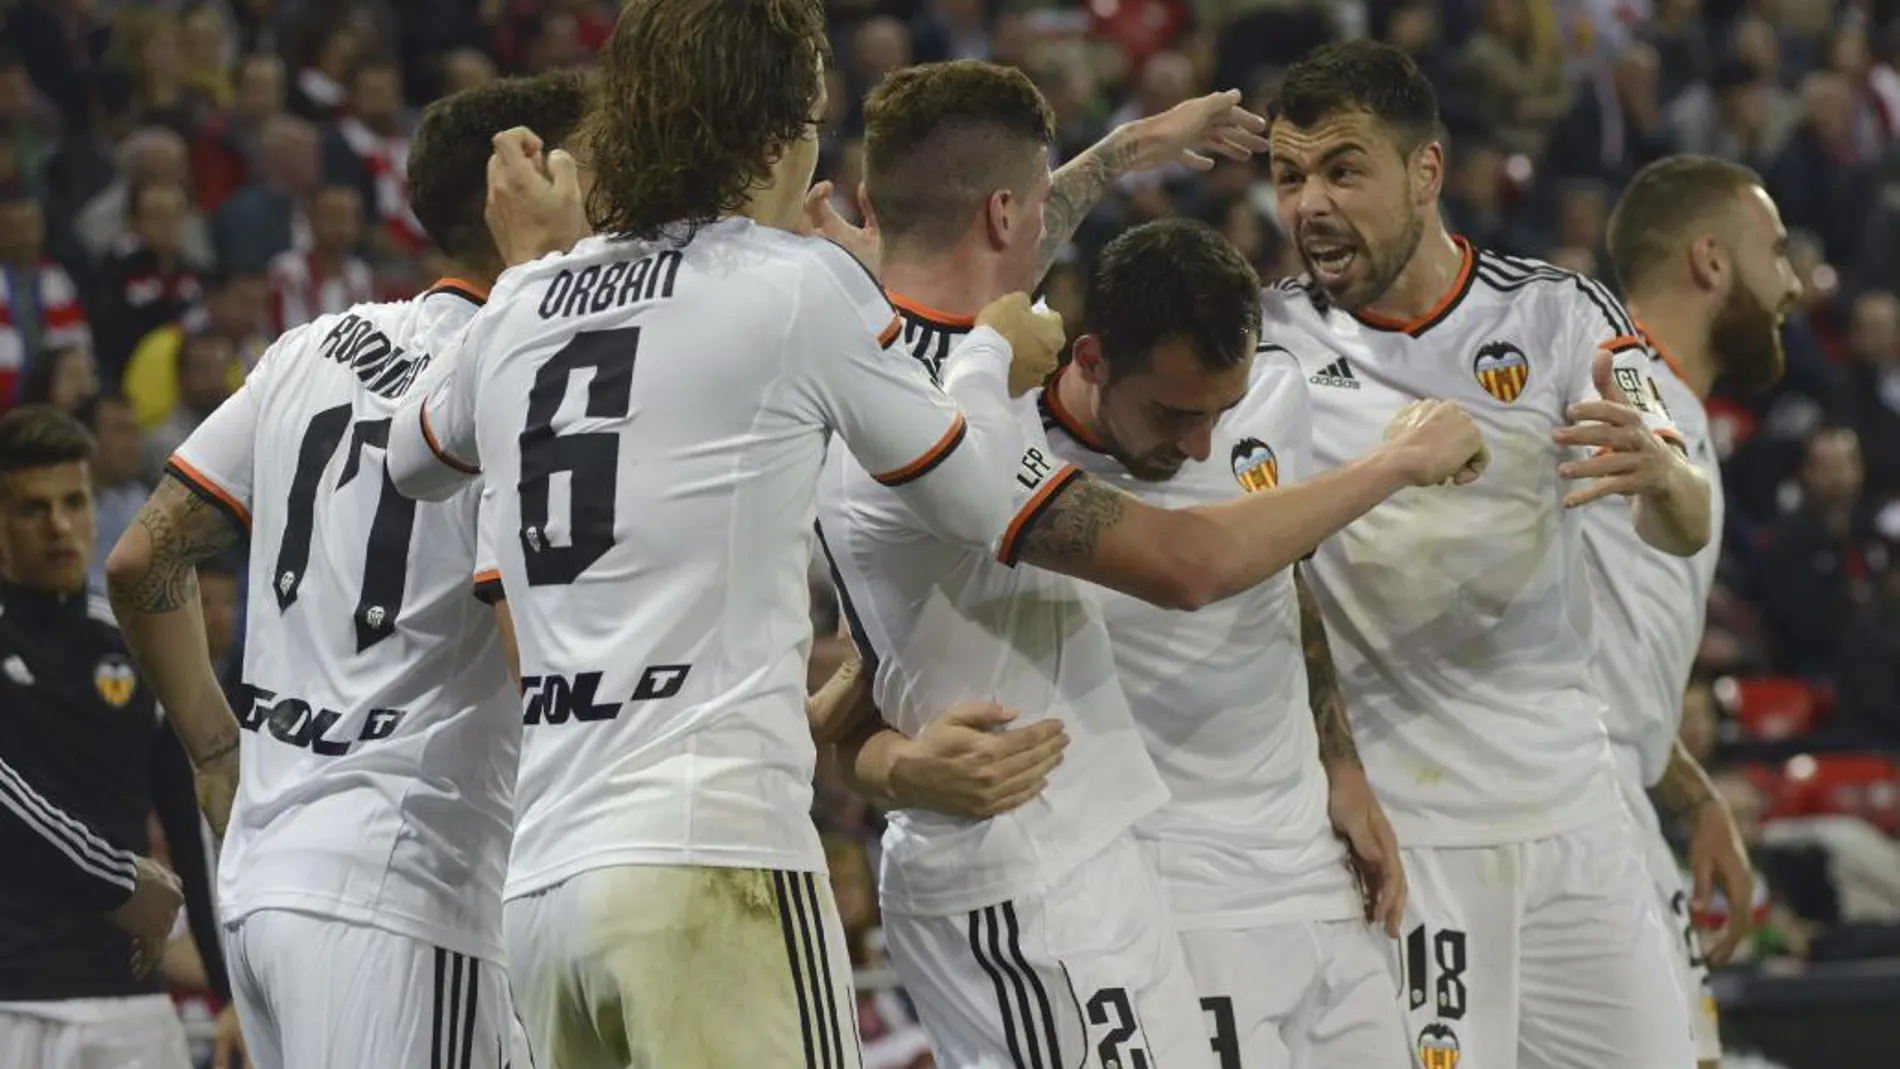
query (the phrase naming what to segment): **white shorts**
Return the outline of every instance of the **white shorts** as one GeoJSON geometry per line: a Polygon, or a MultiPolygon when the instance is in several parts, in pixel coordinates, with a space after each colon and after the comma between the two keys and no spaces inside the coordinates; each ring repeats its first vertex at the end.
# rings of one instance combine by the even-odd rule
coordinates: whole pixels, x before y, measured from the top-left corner
{"type": "Polygon", "coordinates": [[[1238,930],[1198,930],[1185,932],[1181,937],[1221,1069],[1356,1069],[1404,1066],[1408,1047],[1404,1020],[1396,1003],[1392,950],[1385,936],[1359,920],[1291,923],[1238,930]]]}
{"type": "Polygon", "coordinates": [[[930,1037],[938,1069],[1216,1069],[1203,1016],[1159,881],[1134,841],[1125,835],[1041,894],[947,917],[886,913],[884,930],[892,962],[930,1037]]]}
{"type": "Polygon", "coordinates": [[[1688,1012],[1698,1060],[1704,1062],[1720,1061],[1722,1054],[1717,1011],[1699,931],[1693,923],[1687,892],[1677,860],[1664,837],[1657,811],[1645,792],[1625,777],[1618,777],[1659,907],[1672,933],[1672,960],[1688,1012]]]}
{"type": "Polygon", "coordinates": [[[92,1069],[101,1065],[119,1069],[191,1069],[185,1032],[171,999],[163,994],[130,997],[64,1000],[30,1004],[9,1003],[0,1007],[0,1066],[39,1069],[92,1069]]]}
{"type": "Polygon", "coordinates": [[[850,960],[827,879],[816,874],[740,868],[668,866],[616,866],[584,872],[544,891],[510,900],[505,905],[506,940],[516,1004],[535,1065],[545,1069],[687,1069],[730,1066],[748,1069],[862,1069],[850,960]]]}
{"type": "Polygon", "coordinates": [[[1430,1069],[1683,1069],[1695,1063],[1685,1007],[1671,960],[1671,936],[1660,915],[1642,858],[1634,846],[1627,819],[1621,816],[1559,836],[1496,847],[1402,849],[1410,890],[1401,950],[1401,999],[1417,1065],[1430,1069]]]}
{"type": "Polygon", "coordinates": [[[282,910],[261,910],[228,925],[226,942],[232,993],[254,1069],[504,1069],[509,1063],[510,1002],[506,975],[499,965],[440,948],[412,937],[346,921],[282,910]]]}

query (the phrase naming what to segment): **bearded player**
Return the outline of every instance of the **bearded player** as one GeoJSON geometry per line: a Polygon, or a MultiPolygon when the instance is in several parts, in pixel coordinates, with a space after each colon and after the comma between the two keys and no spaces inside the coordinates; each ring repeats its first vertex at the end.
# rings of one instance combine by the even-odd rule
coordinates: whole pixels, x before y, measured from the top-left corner
{"type": "Polygon", "coordinates": [[[1483,428],[1494,459],[1483,480],[1457,493],[1431,487],[1406,490],[1321,545],[1308,575],[1322,608],[1363,762],[1399,836],[1410,892],[1402,946],[1401,1002],[1418,1065],[1470,1069],[1677,1069],[1694,1061],[1665,927],[1624,813],[1605,729],[1599,670],[1634,670],[1592,662],[1589,581],[1572,563],[1582,552],[1582,507],[1624,494],[1632,532],[1659,551],[1687,557],[1709,541],[1709,482],[1686,457],[1650,374],[1651,355],[1623,308],[1596,282],[1546,264],[1482,252],[1448,233],[1437,209],[1445,170],[1434,90],[1407,57],[1386,46],[1358,41],[1320,49],[1287,71],[1269,119],[1278,213],[1310,273],[1267,291],[1263,336],[1294,351],[1308,376],[1317,462],[1336,465],[1376,442],[1394,410],[1425,397],[1462,403],[1483,428]]]}
{"type": "Polygon", "coordinates": [[[1699,765],[1677,737],[1684,691],[1698,647],[1721,542],[1720,479],[1703,404],[1718,377],[1749,394],[1771,387],[1783,371],[1780,320],[1802,291],[1787,254],[1787,232],[1758,175],[1735,163],[1702,156],[1676,156],[1654,162],[1635,175],[1611,217],[1609,240],[1612,261],[1632,316],[1659,358],[1654,377],[1695,461],[1712,486],[1711,527],[1717,536],[1690,559],[1657,553],[1632,536],[1626,508],[1616,499],[1585,511],[1584,547],[1596,593],[1596,663],[1623,795],[1635,821],[1655,893],[1672,926],[1675,965],[1689,1008],[1699,1062],[1706,1069],[1720,1063],[1721,1046],[1706,966],[1726,962],[1749,930],[1749,910],[1731,909],[1724,929],[1704,953],[1694,921],[1718,883],[1728,902],[1752,902],[1752,874],[1732,814],[1699,765]],[[1671,819],[1688,832],[1692,890],[1688,892],[1646,788],[1671,819]]]}

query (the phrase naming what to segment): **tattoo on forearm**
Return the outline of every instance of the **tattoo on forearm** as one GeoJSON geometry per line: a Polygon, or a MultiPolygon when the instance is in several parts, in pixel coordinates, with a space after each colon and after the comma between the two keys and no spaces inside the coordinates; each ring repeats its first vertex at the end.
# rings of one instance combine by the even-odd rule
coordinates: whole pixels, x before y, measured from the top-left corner
{"type": "Polygon", "coordinates": [[[191,755],[194,767],[200,767],[214,763],[232,754],[240,747],[240,732],[234,728],[228,728],[211,739],[208,753],[191,755]]]}
{"type": "Polygon", "coordinates": [[[1714,797],[1709,783],[1699,767],[1678,745],[1673,751],[1661,778],[1653,789],[1656,799],[1669,814],[1678,818],[1685,817],[1714,797]]]}
{"type": "Polygon", "coordinates": [[[110,584],[114,604],[151,614],[171,613],[197,600],[196,565],[233,545],[239,536],[228,517],[168,474],[135,518],[134,527],[149,542],[145,572],[110,584]]]}
{"type": "Polygon", "coordinates": [[[1124,516],[1125,502],[1122,492],[1082,475],[1060,491],[1045,514],[1031,523],[1020,548],[1020,557],[1035,564],[1087,560],[1093,556],[1104,533],[1118,524],[1124,516]]]}
{"type": "Polygon", "coordinates": [[[1044,209],[1045,233],[1038,251],[1037,278],[1045,276],[1083,221],[1117,177],[1124,173],[1133,162],[1136,147],[1130,142],[1110,136],[1059,169],[1052,178],[1052,187],[1044,209]]]}
{"type": "Polygon", "coordinates": [[[1352,734],[1322,618],[1317,602],[1303,576],[1296,569],[1294,579],[1299,604],[1301,636],[1308,681],[1309,701],[1318,735],[1319,751],[1323,761],[1358,761],[1358,754],[1352,734]]]}

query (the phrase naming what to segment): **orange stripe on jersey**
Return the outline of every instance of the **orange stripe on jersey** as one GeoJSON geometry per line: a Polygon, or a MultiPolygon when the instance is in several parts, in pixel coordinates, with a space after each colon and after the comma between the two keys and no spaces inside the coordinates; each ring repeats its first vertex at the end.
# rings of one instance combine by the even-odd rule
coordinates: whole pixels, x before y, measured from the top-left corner
{"type": "Polygon", "coordinates": [[[953,422],[943,435],[929,450],[912,462],[890,472],[872,475],[876,482],[888,487],[900,486],[921,477],[940,464],[963,440],[968,429],[962,413],[958,411],[953,422]]]}
{"type": "Polygon", "coordinates": [[[444,277],[429,287],[427,293],[453,293],[463,297],[478,305],[485,304],[489,296],[489,288],[467,280],[450,277],[444,277]]]}
{"type": "Polygon", "coordinates": [[[1613,353],[1622,351],[1632,348],[1648,348],[1644,338],[1636,335],[1619,335],[1599,343],[1600,348],[1613,353]]]}
{"type": "Polygon", "coordinates": [[[930,322],[936,325],[954,328],[969,328],[975,325],[977,317],[973,315],[954,315],[886,290],[887,299],[896,307],[916,317],[930,322]]]}
{"type": "Polygon", "coordinates": [[[247,528],[251,527],[251,517],[246,507],[233,495],[204,475],[182,458],[175,454],[167,461],[166,470],[186,485],[222,508],[241,525],[247,528]]]}
{"type": "Polygon", "coordinates": [[[426,405],[419,406],[419,416],[420,428],[426,444],[434,456],[447,467],[464,474],[476,475],[481,473],[481,469],[457,458],[441,447],[431,427],[426,405]]]}
{"type": "Polygon", "coordinates": [[[1687,377],[1681,366],[1673,356],[1655,336],[1642,323],[1637,323],[1636,328],[1640,336],[1647,344],[1663,361],[1673,374],[1686,383],[1687,377]]]}
{"type": "Polygon", "coordinates": [[[500,582],[501,578],[501,573],[499,569],[484,569],[473,574],[473,582],[477,584],[500,582]]]}
{"type": "Polygon", "coordinates": [[[1067,434],[1086,447],[1097,452],[1105,452],[1105,446],[1062,404],[1059,383],[1072,365],[1065,364],[1053,373],[1045,384],[1041,397],[1050,414],[1067,434]]]}
{"type": "Polygon", "coordinates": [[[902,330],[902,321],[900,316],[893,316],[892,322],[882,331],[878,337],[880,348],[887,348],[898,338],[902,330]]]}
{"type": "Polygon", "coordinates": [[[1422,315],[1410,320],[1399,320],[1368,311],[1355,312],[1355,317],[1364,324],[1383,330],[1401,332],[1415,337],[1434,325],[1452,311],[1469,289],[1472,280],[1476,259],[1475,250],[1462,236],[1454,236],[1453,240],[1460,250],[1462,258],[1459,270],[1451,287],[1422,315]]]}
{"type": "Polygon", "coordinates": [[[1016,563],[1022,537],[1041,517],[1053,503],[1059,493],[1083,473],[1073,465],[1065,465],[1038,490],[1019,510],[1006,529],[997,553],[997,561],[1012,566],[1016,563]]]}

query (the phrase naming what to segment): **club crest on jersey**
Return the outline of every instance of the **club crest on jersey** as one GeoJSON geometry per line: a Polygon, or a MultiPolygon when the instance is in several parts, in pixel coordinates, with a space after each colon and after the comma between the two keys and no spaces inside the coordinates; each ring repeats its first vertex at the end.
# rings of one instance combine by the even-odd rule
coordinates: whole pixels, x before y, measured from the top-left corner
{"type": "Polygon", "coordinates": [[[1473,372],[1480,386],[1488,393],[1501,402],[1510,403],[1520,395],[1528,381],[1530,370],[1528,360],[1521,350],[1507,342],[1493,342],[1481,348],[1474,359],[1473,372]]]}
{"type": "Polygon", "coordinates": [[[115,654],[108,654],[97,664],[94,675],[95,688],[103,700],[115,708],[122,708],[130,701],[136,689],[137,681],[133,667],[127,658],[115,654]]]}
{"type": "Polygon", "coordinates": [[[1249,437],[1240,440],[1231,450],[1231,466],[1236,479],[1245,491],[1252,492],[1271,489],[1277,486],[1278,469],[1276,456],[1268,445],[1257,439],[1249,437]]]}
{"type": "Polygon", "coordinates": [[[1438,1022],[1425,1025],[1418,1037],[1416,1047],[1420,1063],[1424,1069],[1457,1069],[1461,1055],[1459,1040],[1449,1026],[1438,1022]]]}

